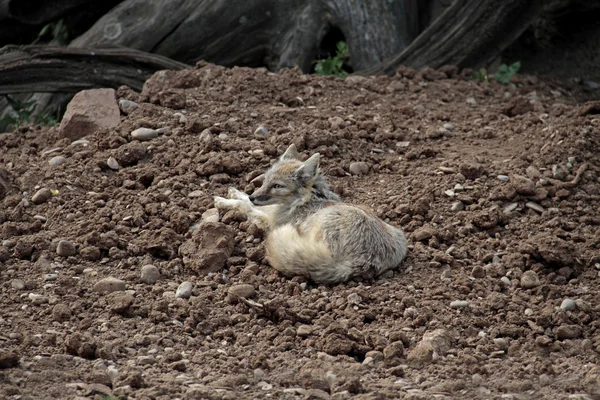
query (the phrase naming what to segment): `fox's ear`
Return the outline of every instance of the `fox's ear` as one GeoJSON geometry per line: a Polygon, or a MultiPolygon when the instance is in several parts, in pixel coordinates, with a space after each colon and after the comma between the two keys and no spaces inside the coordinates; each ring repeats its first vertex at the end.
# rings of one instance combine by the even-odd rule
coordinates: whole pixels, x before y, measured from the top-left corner
{"type": "Polygon", "coordinates": [[[294,176],[300,178],[307,179],[314,178],[317,174],[319,169],[320,155],[319,153],[315,153],[308,159],[294,172],[294,176]]]}
{"type": "Polygon", "coordinates": [[[285,152],[280,158],[281,161],[286,160],[299,160],[299,154],[294,144],[291,144],[285,152]]]}

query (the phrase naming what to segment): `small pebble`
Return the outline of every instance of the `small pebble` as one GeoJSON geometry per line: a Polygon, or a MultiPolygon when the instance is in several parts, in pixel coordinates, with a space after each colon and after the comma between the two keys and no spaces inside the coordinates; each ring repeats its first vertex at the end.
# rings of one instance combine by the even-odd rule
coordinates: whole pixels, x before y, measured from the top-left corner
{"type": "Polygon", "coordinates": [[[567,311],[572,311],[576,310],[577,306],[576,307],[576,302],[571,299],[567,299],[569,298],[563,300],[560,306],[561,309],[567,311]]]}
{"type": "Polygon", "coordinates": [[[49,302],[49,301],[48,297],[42,295],[31,293],[28,296],[28,297],[32,302],[35,305],[39,305],[44,304],[49,302]]]}
{"type": "Polygon", "coordinates": [[[354,162],[350,164],[349,168],[349,172],[353,175],[364,175],[368,174],[370,167],[368,163],[364,162],[354,162]]]}
{"type": "Polygon", "coordinates": [[[256,291],[253,285],[247,284],[237,284],[239,285],[234,285],[229,288],[228,291],[229,294],[235,296],[243,298],[247,298],[252,297],[255,295],[256,291]]]}
{"type": "Polygon", "coordinates": [[[220,215],[218,209],[214,208],[212,208],[207,210],[202,214],[201,218],[203,221],[210,222],[219,222],[220,215]]]}
{"type": "Polygon", "coordinates": [[[362,301],[362,299],[360,295],[356,293],[352,293],[346,297],[349,305],[357,305],[361,303],[362,301]]]}
{"type": "Polygon", "coordinates": [[[54,167],[62,165],[66,163],[67,161],[67,159],[65,157],[61,156],[55,156],[49,160],[49,164],[54,167]]]}
{"type": "Polygon", "coordinates": [[[58,274],[52,273],[48,274],[44,274],[43,276],[43,279],[46,281],[54,281],[58,279],[58,274]]]}
{"type": "Polygon", "coordinates": [[[153,284],[157,282],[160,277],[160,273],[157,267],[153,265],[149,264],[145,265],[141,268],[141,272],[140,277],[141,281],[147,284],[153,284]]]}
{"type": "Polygon", "coordinates": [[[124,99],[120,99],[119,102],[119,106],[121,110],[123,113],[128,114],[135,110],[135,109],[139,108],[139,104],[135,102],[128,100],[124,99]]]}
{"type": "Polygon", "coordinates": [[[265,127],[264,126],[260,126],[254,131],[254,135],[259,136],[265,136],[269,134],[269,130],[265,127]]]}
{"type": "Polygon", "coordinates": [[[31,200],[34,204],[41,204],[47,201],[52,197],[52,193],[50,189],[48,188],[42,188],[37,191],[33,196],[31,200]]]}
{"type": "Polygon", "coordinates": [[[552,169],[552,173],[554,178],[562,181],[566,180],[567,176],[569,175],[569,171],[568,170],[565,166],[559,165],[553,165],[552,169]]]}
{"type": "Polygon", "coordinates": [[[102,279],[95,283],[93,289],[95,292],[104,293],[110,293],[120,291],[125,291],[126,287],[125,282],[119,279],[112,277],[108,277],[103,279],[102,279]]]}
{"type": "Polygon", "coordinates": [[[132,139],[133,138],[140,141],[148,141],[158,137],[158,131],[148,128],[139,128],[131,132],[132,139]]]}
{"type": "Polygon", "coordinates": [[[507,182],[509,181],[509,177],[506,175],[499,175],[498,174],[497,179],[503,182],[507,182]]]}
{"type": "Polygon", "coordinates": [[[527,271],[526,271],[521,275],[520,282],[521,287],[525,289],[531,289],[536,287],[540,285],[540,280],[537,273],[535,271],[529,270],[527,271]]]}
{"type": "Polygon", "coordinates": [[[453,131],[454,129],[454,125],[450,123],[445,123],[444,125],[443,123],[443,128],[449,131],[453,131]]]}
{"type": "Polygon", "coordinates": [[[175,296],[178,298],[189,299],[191,296],[193,288],[193,283],[188,281],[183,281],[179,286],[176,291],[175,296]]]}
{"type": "Polygon", "coordinates": [[[25,283],[23,280],[19,279],[13,279],[11,282],[11,287],[17,290],[23,290],[25,287],[25,283]]]}
{"type": "Polygon", "coordinates": [[[107,163],[108,167],[114,170],[119,170],[120,168],[120,166],[118,162],[115,158],[111,156],[111,157],[108,158],[107,163]]]}
{"type": "Polygon", "coordinates": [[[513,202],[504,207],[503,212],[504,214],[508,214],[514,211],[518,208],[518,203],[514,202],[513,202]]]}
{"type": "Polygon", "coordinates": [[[62,240],[58,243],[56,251],[57,255],[61,256],[62,257],[67,257],[72,256],[76,254],[76,249],[74,245],[70,242],[66,240],[62,240]]]}
{"type": "Polygon", "coordinates": [[[468,307],[469,303],[468,301],[460,300],[455,300],[450,303],[450,307],[453,308],[463,308],[468,307]]]}
{"type": "Polygon", "coordinates": [[[537,212],[542,213],[543,213],[544,209],[542,206],[534,202],[530,201],[525,204],[526,206],[527,207],[537,212]]]}
{"type": "Polygon", "coordinates": [[[524,313],[526,316],[530,316],[534,314],[534,313],[533,309],[529,308],[528,308],[526,309],[525,309],[524,313]]]}
{"type": "Polygon", "coordinates": [[[510,286],[511,284],[511,282],[509,278],[505,276],[504,276],[500,279],[502,283],[506,286],[510,286]]]}
{"type": "Polygon", "coordinates": [[[474,97],[470,97],[466,99],[466,103],[474,105],[478,103],[477,102],[475,98],[474,97]]]}

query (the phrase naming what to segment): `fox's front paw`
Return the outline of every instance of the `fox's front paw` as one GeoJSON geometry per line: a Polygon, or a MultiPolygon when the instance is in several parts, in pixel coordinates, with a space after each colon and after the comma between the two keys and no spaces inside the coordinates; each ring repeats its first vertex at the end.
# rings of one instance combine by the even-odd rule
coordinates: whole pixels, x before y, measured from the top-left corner
{"type": "Polygon", "coordinates": [[[214,196],[214,204],[215,208],[222,210],[226,210],[231,208],[231,204],[228,203],[228,199],[218,196],[214,196]]]}

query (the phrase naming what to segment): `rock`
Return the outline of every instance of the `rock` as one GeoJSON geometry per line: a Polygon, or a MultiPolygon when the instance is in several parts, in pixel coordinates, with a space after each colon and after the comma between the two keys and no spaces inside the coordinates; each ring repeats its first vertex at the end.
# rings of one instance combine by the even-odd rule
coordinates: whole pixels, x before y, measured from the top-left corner
{"type": "Polygon", "coordinates": [[[48,297],[43,295],[32,293],[31,292],[28,296],[28,297],[32,302],[35,305],[39,305],[44,304],[49,302],[49,301],[48,297]]]}
{"type": "Polygon", "coordinates": [[[54,167],[62,165],[66,163],[67,163],[67,159],[65,157],[61,156],[54,156],[56,157],[52,157],[49,161],[49,165],[54,167]]]}
{"type": "Polygon", "coordinates": [[[76,254],[76,249],[74,245],[70,242],[66,240],[61,240],[58,244],[56,250],[57,255],[61,256],[62,257],[68,257],[72,256],[76,254]]]}
{"type": "Polygon", "coordinates": [[[141,281],[147,284],[153,284],[157,282],[160,277],[160,273],[157,267],[153,265],[147,264],[149,265],[145,265],[141,268],[141,272],[140,277],[141,281]]]}
{"type": "Polygon", "coordinates": [[[463,202],[461,201],[455,201],[457,202],[453,202],[451,206],[451,211],[456,212],[463,211],[465,207],[463,202]]]}
{"type": "Polygon", "coordinates": [[[58,274],[51,273],[49,274],[44,274],[43,277],[44,281],[56,281],[58,278],[58,274]]]}
{"type": "Polygon", "coordinates": [[[530,201],[528,202],[526,202],[525,206],[537,212],[542,213],[543,213],[544,209],[542,206],[534,202],[530,201]]]}
{"type": "Polygon", "coordinates": [[[504,207],[503,212],[505,214],[509,214],[514,211],[518,208],[519,204],[515,202],[509,204],[504,207]]]}
{"type": "Polygon", "coordinates": [[[120,168],[118,161],[112,156],[107,159],[107,166],[113,170],[119,170],[120,168]]]}
{"type": "Polygon", "coordinates": [[[185,281],[181,283],[177,289],[176,293],[176,297],[178,298],[189,299],[191,296],[193,288],[193,283],[188,281],[185,281]]]}
{"type": "Polygon", "coordinates": [[[530,254],[535,258],[543,261],[556,268],[567,267],[578,267],[577,258],[579,258],[579,252],[573,243],[564,240],[556,236],[546,233],[539,233],[528,239],[521,249],[522,252],[530,254]]]}
{"type": "Polygon", "coordinates": [[[19,362],[19,357],[17,353],[6,351],[0,351],[0,369],[7,369],[17,367],[19,362]]]}
{"type": "Polygon", "coordinates": [[[454,126],[453,124],[449,123],[444,123],[443,126],[443,128],[451,132],[453,131],[455,127],[454,126]]]}
{"type": "Polygon", "coordinates": [[[347,301],[349,305],[358,305],[362,302],[362,298],[359,294],[355,293],[351,293],[351,294],[347,296],[347,301]]]}
{"type": "Polygon", "coordinates": [[[228,293],[233,296],[244,298],[249,298],[254,296],[256,292],[256,291],[253,285],[247,284],[237,284],[239,285],[234,285],[232,286],[228,289],[228,293]]]}
{"type": "Polygon", "coordinates": [[[451,335],[446,329],[438,329],[433,331],[425,333],[422,339],[408,355],[407,360],[409,364],[416,367],[423,366],[432,362],[436,358],[445,355],[451,347],[451,335]]]}
{"type": "Polygon", "coordinates": [[[571,299],[567,299],[569,298],[563,300],[560,306],[561,309],[567,311],[572,311],[576,310],[577,307],[576,302],[571,299]]]}
{"type": "Polygon", "coordinates": [[[349,172],[353,175],[367,175],[370,169],[370,165],[368,163],[364,162],[354,162],[350,164],[349,168],[349,172]]]}
{"type": "Polygon", "coordinates": [[[459,166],[459,172],[467,178],[467,179],[474,180],[482,175],[483,175],[484,171],[483,167],[479,164],[469,163],[464,163],[459,166]]]}
{"type": "Polygon", "coordinates": [[[21,290],[25,289],[26,286],[24,281],[20,279],[13,279],[11,282],[11,287],[17,290],[21,290]]]}
{"type": "Polygon", "coordinates": [[[131,133],[132,138],[137,140],[141,142],[151,140],[155,138],[159,135],[158,131],[148,128],[142,128],[144,127],[136,129],[132,132],[131,133]]]}
{"type": "Polygon", "coordinates": [[[219,209],[213,208],[207,210],[202,214],[201,219],[206,222],[213,222],[218,223],[219,221],[220,215],[218,210],[219,209]]]}
{"type": "Polygon", "coordinates": [[[235,242],[235,234],[233,229],[223,223],[215,222],[203,221],[198,225],[198,229],[192,232],[192,237],[181,245],[178,251],[182,258],[184,265],[197,273],[202,275],[219,271],[225,264],[229,256],[231,256],[235,242]]]}
{"type": "Polygon", "coordinates": [[[120,109],[124,114],[128,114],[139,108],[139,104],[135,102],[125,99],[120,99],[118,103],[120,109]]]}
{"type": "Polygon", "coordinates": [[[109,305],[111,311],[117,314],[122,314],[126,312],[130,308],[134,301],[134,297],[130,294],[120,291],[119,292],[115,292],[108,294],[106,298],[109,305]]]}
{"type": "Polygon", "coordinates": [[[94,284],[93,289],[95,292],[104,293],[110,293],[120,291],[126,291],[126,286],[125,282],[119,279],[112,277],[108,277],[98,281],[94,284]]]}
{"type": "Polygon", "coordinates": [[[557,338],[561,340],[568,339],[575,339],[580,337],[582,333],[582,329],[577,325],[562,325],[557,328],[556,333],[557,338]]]}
{"type": "Polygon", "coordinates": [[[526,168],[526,174],[529,178],[534,179],[538,179],[542,177],[542,175],[541,173],[535,166],[531,165],[530,166],[526,168]]]}
{"type": "Polygon", "coordinates": [[[519,194],[526,195],[531,195],[535,194],[536,187],[534,182],[528,178],[521,175],[513,174],[510,180],[512,185],[519,194]]]}
{"type": "Polygon", "coordinates": [[[269,130],[265,127],[264,126],[260,126],[254,131],[254,135],[262,137],[266,136],[269,134],[269,130]]]}
{"type": "Polygon", "coordinates": [[[41,204],[49,200],[52,196],[52,191],[48,188],[42,188],[37,191],[33,196],[31,200],[34,204],[41,204]]]}
{"type": "Polygon", "coordinates": [[[469,302],[468,301],[460,300],[455,300],[450,303],[450,307],[453,308],[465,308],[469,306],[469,302]]]}
{"type": "Polygon", "coordinates": [[[204,193],[206,193],[202,190],[195,190],[188,193],[188,195],[189,198],[198,198],[204,196],[204,193]]]}
{"type": "Polygon", "coordinates": [[[497,179],[503,182],[508,182],[510,180],[509,176],[505,175],[499,175],[498,174],[497,179]]]}
{"type": "Polygon", "coordinates": [[[537,273],[534,271],[530,270],[525,272],[521,275],[520,282],[521,287],[525,289],[531,289],[536,287],[540,285],[540,280],[537,273]]]}
{"type": "Polygon", "coordinates": [[[72,313],[70,307],[65,304],[59,303],[54,306],[52,312],[52,316],[54,320],[55,321],[59,322],[63,322],[68,321],[71,317],[72,313]]]}
{"type": "Polygon", "coordinates": [[[103,128],[113,128],[120,124],[120,112],[116,100],[115,89],[91,89],[78,92],[69,103],[60,124],[59,133],[59,137],[74,140],[93,134],[96,131],[103,128]]]}
{"type": "Polygon", "coordinates": [[[96,261],[100,259],[101,257],[101,252],[99,248],[95,246],[88,246],[83,248],[82,248],[79,253],[84,260],[91,261],[96,261]]]}
{"type": "Polygon", "coordinates": [[[435,236],[436,231],[435,230],[435,229],[428,225],[426,225],[414,231],[412,235],[412,239],[415,241],[420,241],[427,240],[435,236]]]}
{"type": "Polygon", "coordinates": [[[306,337],[312,334],[312,327],[308,325],[302,325],[298,326],[296,333],[299,337],[306,337]]]}
{"type": "Polygon", "coordinates": [[[567,166],[559,165],[553,165],[552,169],[552,173],[554,178],[562,181],[566,180],[566,179],[569,174],[569,170],[565,167],[567,166]]]}

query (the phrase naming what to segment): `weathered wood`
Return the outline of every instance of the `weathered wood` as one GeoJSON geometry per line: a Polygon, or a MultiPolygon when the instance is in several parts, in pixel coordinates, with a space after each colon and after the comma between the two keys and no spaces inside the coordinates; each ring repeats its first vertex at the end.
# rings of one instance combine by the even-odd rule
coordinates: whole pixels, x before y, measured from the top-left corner
{"type": "Polygon", "coordinates": [[[456,65],[464,67],[477,67],[489,64],[505,49],[517,39],[539,14],[545,4],[542,0],[455,0],[453,4],[407,47],[401,53],[377,66],[363,69],[360,73],[365,75],[380,74],[393,74],[398,67],[403,65],[418,69],[427,66],[435,68],[444,65],[456,65]]]}
{"type": "Polygon", "coordinates": [[[381,1],[359,0],[175,0],[126,0],[113,9],[84,34],[72,42],[73,47],[92,47],[104,43],[111,43],[155,53],[192,64],[199,60],[204,60],[227,66],[238,65],[255,66],[266,65],[274,70],[299,65],[305,72],[309,71],[324,37],[330,29],[337,28],[341,31],[349,48],[352,65],[355,69],[372,67],[406,47],[418,33],[415,28],[417,0],[381,1]]]}
{"type": "Polygon", "coordinates": [[[40,92],[75,92],[86,89],[102,87],[117,88],[122,85],[126,85],[140,92],[146,79],[158,70],[166,69],[177,70],[190,66],[162,56],[125,48],[98,48],[94,49],[36,46],[7,46],[0,49],[0,94],[40,92]]]}
{"type": "Polygon", "coordinates": [[[50,1],[28,0],[0,0],[0,19],[9,18],[22,23],[32,25],[40,25],[57,19],[77,8],[83,6],[90,8],[97,7],[102,7],[108,3],[115,5],[122,0],[56,0],[50,1]]]}

